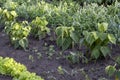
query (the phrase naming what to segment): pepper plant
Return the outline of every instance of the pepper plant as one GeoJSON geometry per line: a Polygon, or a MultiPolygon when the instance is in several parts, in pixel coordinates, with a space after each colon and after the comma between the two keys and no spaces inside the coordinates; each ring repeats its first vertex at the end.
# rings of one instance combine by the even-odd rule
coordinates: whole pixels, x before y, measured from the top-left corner
{"type": "Polygon", "coordinates": [[[57,27],[55,31],[57,36],[57,40],[56,41],[58,46],[63,48],[61,49],[64,50],[65,50],[70,47],[70,45],[74,42],[76,42],[77,43],[79,39],[78,38],[76,34],[74,33],[75,29],[72,27],[61,26],[57,27]]]}
{"type": "Polygon", "coordinates": [[[115,44],[116,42],[116,38],[112,35],[114,34],[111,34],[107,33],[108,27],[108,23],[98,23],[98,31],[94,31],[90,32],[86,31],[83,32],[84,37],[83,41],[84,40],[85,45],[89,48],[91,53],[91,57],[97,59],[102,56],[106,57],[106,56],[110,54],[110,48],[108,46],[109,43],[115,44]]]}

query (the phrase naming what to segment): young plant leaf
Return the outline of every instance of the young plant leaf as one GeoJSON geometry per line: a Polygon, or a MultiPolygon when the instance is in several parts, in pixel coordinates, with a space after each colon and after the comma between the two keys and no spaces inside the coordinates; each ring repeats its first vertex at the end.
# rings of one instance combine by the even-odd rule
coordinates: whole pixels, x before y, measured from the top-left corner
{"type": "Polygon", "coordinates": [[[116,69],[115,66],[112,66],[110,65],[105,68],[105,72],[110,76],[111,76],[115,73],[116,69]]]}
{"type": "Polygon", "coordinates": [[[70,36],[76,44],[77,43],[79,42],[79,39],[76,33],[72,32],[71,32],[70,36]]]}
{"type": "Polygon", "coordinates": [[[25,49],[28,47],[28,40],[25,38],[24,38],[20,40],[19,43],[22,48],[25,49]]]}
{"type": "Polygon", "coordinates": [[[92,50],[91,56],[96,59],[98,59],[99,55],[100,57],[100,53],[99,49],[95,48],[92,50]]]}
{"type": "Polygon", "coordinates": [[[111,43],[116,44],[116,39],[113,34],[108,34],[108,38],[111,43]]]}
{"type": "Polygon", "coordinates": [[[100,49],[100,50],[102,53],[105,58],[110,52],[110,49],[106,46],[102,46],[100,49]]]}
{"type": "Polygon", "coordinates": [[[100,23],[102,24],[98,23],[98,30],[101,32],[105,32],[108,28],[108,23],[100,23]]]}
{"type": "Polygon", "coordinates": [[[65,40],[62,46],[62,50],[64,51],[65,50],[71,45],[72,41],[72,39],[70,38],[65,38],[65,40]]]}
{"type": "Polygon", "coordinates": [[[99,33],[98,35],[101,41],[103,41],[107,38],[107,34],[105,33],[99,33]]]}

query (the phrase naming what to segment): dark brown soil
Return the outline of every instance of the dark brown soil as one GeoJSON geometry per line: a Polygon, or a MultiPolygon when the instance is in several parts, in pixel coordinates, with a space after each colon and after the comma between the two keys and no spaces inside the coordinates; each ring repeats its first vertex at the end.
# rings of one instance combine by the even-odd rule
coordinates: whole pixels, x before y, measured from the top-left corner
{"type": "MultiPolygon", "coordinates": [[[[29,47],[28,51],[20,50],[21,49],[15,50],[10,44],[8,37],[4,32],[0,32],[0,56],[6,57],[10,57],[15,59],[16,61],[21,63],[25,65],[28,69],[30,72],[34,72],[42,77],[46,80],[88,80],[90,79],[86,79],[87,77],[91,79],[89,80],[98,80],[100,78],[105,78],[109,80],[114,80],[114,78],[112,77],[108,77],[105,72],[105,67],[110,64],[114,65],[114,61],[109,58],[108,59],[104,59],[96,61],[92,61],[87,64],[83,64],[81,61],[79,64],[73,64],[64,57],[66,55],[64,54],[69,54],[68,52],[71,50],[65,51],[62,55],[58,54],[60,53],[60,49],[56,46],[54,41],[50,41],[47,39],[42,40],[38,41],[34,39],[29,39],[29,47]],[[58,67],[61,66],[63,68],[64,72],[64,74],[60,74],[59,70],[58,72],[58,67]],[[49,47],[50,45],[54,45],[54,48],[52,48],[56,51],[50,52],[49,47]],[[53,55],[49,56],[51,52],[52,54],[53,55]],[[86,77],[85,75],[86,73],[86,77]]],[[[116,46],[114,46],[112,53],[112,55],[119,55],[120,49],[116,46]]],[[[0,80],[11,80],[13,79],[9,76],[6,76],[0,75],[0,80]]]]}

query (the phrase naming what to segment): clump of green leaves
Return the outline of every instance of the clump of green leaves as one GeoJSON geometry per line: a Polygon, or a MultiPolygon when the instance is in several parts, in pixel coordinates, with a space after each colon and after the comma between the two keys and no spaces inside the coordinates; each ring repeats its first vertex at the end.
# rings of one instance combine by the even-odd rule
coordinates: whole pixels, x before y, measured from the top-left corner
{"type": "Polygon", "coordinates": [[[88,63],[88,59],[85,57],[83,53],[79,52],[70,52],[69,56],[68,54],[66,58],[72,63],[75,64],[75,63],[79,63],[81,59],[82,63],[88,63]]]}
{"type": "Polygon", "coordinates": [[[5,24],[5,22],[9,22],[14,21],[17,16],[18,16],[16,12],[14,11],[9,11],[6,9],[4,9],[0,8],[0,23],[3,27],[5,24]]]}
{"type": "Polygon", "coordinates": [[[35,18],[31,23],[32,29],[31,28],[31,33],[35,38],[40,39],[45,38],[46,35],[50,33],[50,30],[47,26],[48,23],[45,18],[37,17],[36,16],[36,20],[35,18]]]}
{"type": "Polygon", "coordinates": [[[19,72],[21,72],[26,70],[26,67],[25,66],[20,64],[21,63],[16,63],[16,61],[15,61],[11,58],[6,57],[8,58],[4,58],[0,57],[0,72],[1,74],[5,74],[14,76],[18,76],[19,72]]]}
{"type": "Polygon", "coordinates": [[[119,80],[120,78],[120,69],[116,69],[116,63],[114,66],[110,65],[105,68],[105,72],[110,76],[108,77],[115,76],[115,80],[119,80]]]}
{"type": "Polygon", "coordinates": [[[74,27],[76,31],[77,33],[78,31],[78,34],[81,38],[81,35],[84,30],[91,31],[98,29],[97,28],[97,23],[101,22],[99,23],[107,21],[107,15],[108,17],[107,12],[108,11],[106,7],[102,6],[103,5],[100,6],[94,3],[91,4],[87,4],[89,5],[84,4],[84,6],[73,15],[73,22],[72,22],[74,27]]]}
{"type": "Polygon", "coordinates": [[[7,58],[0,57],[0,74],[9,75],[13,77],[13,80],[44,80],[39,76],[38,76],[34,73],[29,73],[31,72],[27,71],[27,68],[22,64],[18,63],[12,58],[5,57],[7,58]]]}
{"type": "Polygon", "coordinates": [[[57,36],[57,40],[56,41],[58,46],[63,48],[61,49],[64,50],[70,47],[70,46],[73,42],[77,42],[78,41],[78,37],[77,36],[74,32],[74,28],[72,27],[61,26],[57,27],[55,31],[57,36]]]}
{"type": "Polygon", "coordinates": [[[9,10],[15,10],[17,8],[18,4],[18,3],[11,0],[7,0],[4,4],[3,7],[9,10]]]}
{"type": "Polygon", "coordinates": [[[110,50],[108,46],[108,42],[109,43],[115,44],[116,42],[116,40],[114,36],[112,35],[114,34],[110,34],[106,32],[108,29],[108,23],[98,23],[98,31],[94,31],[90,32],[86,31],[83,32],[84,37],[84,41],[85,45],[89,48],[91,53],[91,57],[97,59],[101,56],[104,56],[105,57],[110,54],[110,50]]]}
{"type": "Polygon", "coordinates": [[[5,28],[5,32],[8,34],[11,41],[12,45],[14,45],[15,48],[22,47],[24,49],[26,49],[28,46],[28,41],[27,36],[28,38],[31,28],[30,26],[29,26],[27,21],[24,21],[20,23],[16,22],[14,24],[14,22],[9,25],[8,24],[5,28]]]}

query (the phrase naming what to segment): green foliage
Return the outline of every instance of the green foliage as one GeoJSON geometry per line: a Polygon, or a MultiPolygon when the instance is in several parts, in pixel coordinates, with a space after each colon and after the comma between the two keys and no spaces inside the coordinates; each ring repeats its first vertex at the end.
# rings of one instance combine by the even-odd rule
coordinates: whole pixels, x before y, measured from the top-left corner
{"type": "Polygon", "coordinates": [[[89,5],[84,4],[84,7],[83,7],[79,10],[73,15],[73,20],[72,24],[74,27],[77,33],[78,31],[80,37],[82,33],[84,30],[90,31],[97,30],[97,23],[101,22],[99,23],[107,21],[107,15],[108,17],[107,12],[107,8],[103,6],[104,5],[98,6],[98,5],[94,3],[95,4],[87,4],[89,5]]]}
{"type": "Polygon", "coordinates": [[[8,34],[12,44],[13,44],[15,48],[22,47],[24,49],[26,49],[28,46],[28,42],[27,38],[30,32],[31,28],[28,24],[28,22],[26,21],[21,22],[23,23],[19,23],[15,22],[14,24],[14,22],[10,24],[8,22],[9,26],[8,24],[5,28],[5,32],[8,34]]]}
{"type": "Polygon", "coordinates": [[[117,56],[116,60],[115,58],[115,62],[119,65],[120,65],[120,56],[117,56]]]}
{"type": "Polygon", "coordinates": [[[16,12],[14,11],[9,11],[6,9],[4,9],[0,8],[0,23],[3,27],[4,26],[6,21],[10,21],[8,22],[14,21],[17,16],[18,16],[16,12]]]}
{"type": "Polygon", "coordinates": [[[106,33],[106,32],[108,29],[108,23],[98,23],[98,31],[94,31],[90,32],[86,31],[83,32],[84,38],[84,42],[87,47],[90,48],[91,53],[91,57],[97,59],[101,56],[104,56],[105,57],[110,54],[110,49],[108,47],[108,43],[110,43],[115,44],[116,42],[116,40],[114,36],[113,35],[113,34],[106,33]]]}
{"type": "Polygon", "coordinates": [[[81,59],[82,63],[88,63],[88,59],[85,57],[83,53],[79,52],[70,52],[70,54],[66,57],[71,63],[76,64],[74,63],[79,63],[81,59]]]}
{"type": "Polygon", "coordinates": [[[49,10],[48,14],[50,15],[46,15],[48,21],[50,25],[54,27],[62,25],[65,26],[71,26],[73,21],[73,17],[72,17],[74,14],[79,8],[79,4],[72,2],[68,3],[65,1],[61,1],[61,3],[60,1],[58,5],[57,3],[57,6],[50,7],[52,8],[52,10],[48,9],[49,10]]]}
{"type": "MultiPolygon", "coordinates": [[[[81,4],[85,3],[89,4],[94,3],[96,3],[100,5],[105,4],[105,5],[109,4],[109,5],[113,4],[116,0],[73,0],[71,1],[75,1],[81,4]]],[[[120,1],[120,0],[117,0],[119,1],[120,1]]],[[[63,1],[64,1],[65,0],[63,0],[63,1]]]]}
{"type": "Polygon", "coordinates": [[[120,3],[120,2],[117,2],[116,0],[115,4],[108,6],[108,13],[106,13],[110,16],[108,17],[109,21],[109,30],[108,31],[113,34],[114,34],[115,38],[116,36],[117,42],[120,42],[120,5],[119,7],[120,3]]]}
{"type": "Polygon", "coordinates": [[[77,36],[74,32],[74,28],[72,27],[61,26],[57,27],[55,31],[57,36],[57,40],[56,41],[58,46],[59,46],[60,48],[61,46],[63,51],[68,48],[69,48],[72,43],[73,42],[77,42],[78,41],[78,37],[77,36]]]}
{"type": "Polygon", "coordinates": [[[58,66],[57,72],[58,70],[59,74],[64,74],[64,70],[63,70],[62,66],[58,66]]]}
{"type": "Polygon", "coordinates": [[[4,58],[0,57],[0,72],[1,74],[5,74],[14,76],[18,76],[19,72],[25,71],[26,69],[26,67],[25,66],[20,64],[21,63],[16,63],[16,61],[15,61],[11,58],[4,58]]]}
{"type": "Polygon", "coordinates": [[[12,58],[5,57],[7,58],[0,57],[0,74],[9,75],[13,77],[13,80],[44,80],[42,78],[38,76],[34,73],[31,73],[27,71],[26,67],[22,64],[18,63],[12,58]]]}
{"type": "Polygon", "coordinates": [[[36,16],[36,20],[35,18],[31,23],[32,29],[31,30],[31,34],[36,38],[40,39],[45,38],[46,34],[49,34],[50,33],[50,29],[46,26],[48,23],[45,18],[37,17],[36,16]]]}
{"type": "Polygon", "coordinates": [[[115,76],[115,80],[119,80],[120,78],[120,69],[117,69],[116,67],[116,63],[114,66],[110,65],[105,68],[105,72],[111,77],[111,76],[115,76]]]}
{"type": "Polygon", "coordinates": [[[15,10],[17,8],[18,4],[17,2],[13,2],[12,0],[8,0],[4,3],[3,7],[9,10],[15,10]]]}
{"type": "Polygon", "coordinates": [[[111,76],[115,73],[116,69],[115,66],[112,66],[110,65],[105,68],[105,72],[110,76],[111,76]]]}

